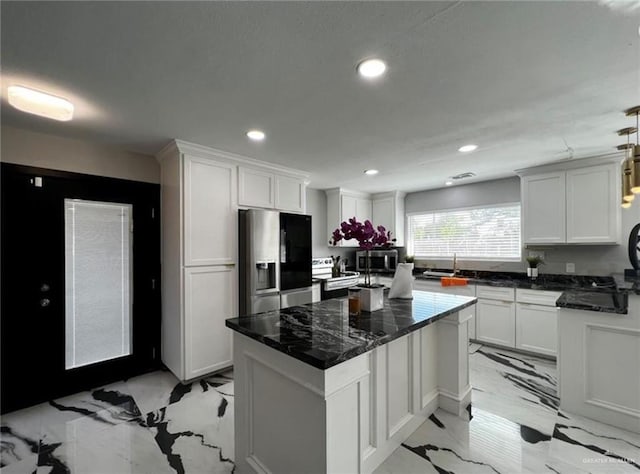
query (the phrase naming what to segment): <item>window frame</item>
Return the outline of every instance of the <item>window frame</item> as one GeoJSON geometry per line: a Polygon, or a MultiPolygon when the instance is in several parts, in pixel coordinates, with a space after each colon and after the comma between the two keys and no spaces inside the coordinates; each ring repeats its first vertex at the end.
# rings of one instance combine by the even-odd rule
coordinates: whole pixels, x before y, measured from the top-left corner
{"type": "Polygon", "coordinates": [[[410,212],[406,213],[405,221],[406,229],[406,242],[407,254],[413,255],[416,259],[425,260],[450,260],[454,256],[429,256],[414,254],[414,246],[410,223],[411,216],[430,214],[483,209],[498,208],[512,206],[520,206],[520,217],[519,221],[520,229],[520,251],[518,257],[471,257],[459,256],[458,258],[468,262],[476,261],[481,262],[502,262],[517,263],[523,261],[523,234],[522,203],[519,201],[506,202],[484,205],[428,210],[410,212]]]}

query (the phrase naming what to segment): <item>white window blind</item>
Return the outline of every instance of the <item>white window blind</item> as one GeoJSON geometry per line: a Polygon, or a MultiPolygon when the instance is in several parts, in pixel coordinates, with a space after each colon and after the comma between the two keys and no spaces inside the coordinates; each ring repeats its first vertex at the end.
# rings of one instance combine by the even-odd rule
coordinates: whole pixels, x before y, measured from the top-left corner
{"type": "Polygon", "coordinates": [[[65,305],[66,359],[65,368],[70,369],[129,355],[132,350],[132,317],[131,310],[132,258],[132,206],[128,204],[110,203],[70,199],[65,199],[65,305]]]}
{"type": "Polygon", "coordinates": [[[460,258],[480,260],[521,260],[521,230],[520,203],[473,208],[439,211],[408,215],[408,253],[424,258],[452,258],[454,253],[460,258]]]}

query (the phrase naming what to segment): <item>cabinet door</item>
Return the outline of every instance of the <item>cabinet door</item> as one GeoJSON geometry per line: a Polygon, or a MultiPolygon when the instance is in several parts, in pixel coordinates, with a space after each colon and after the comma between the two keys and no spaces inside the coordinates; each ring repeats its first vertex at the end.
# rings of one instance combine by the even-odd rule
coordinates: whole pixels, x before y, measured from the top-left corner
{"type": "Polygon", "coordinates": [[[396,232],[395,225],[395,201],[393,197],[378,199],[372,201],[372,221],[375,226],[381,225],[385,227],[387,230],[392,231],[392,237],[396,237],[395,232],[396,232]]]}
{"type": "Polygon", "coordinates": [[[362,198],[356,198],[356,213],[357,219],[361,222],[368,220],[372,221],[372,204],[371,200],[362,198]]]}
{"type": "Polygon", "coordinates": [[[297,178],[279,175],[275,175],[275,208],[279,210],[301,213],[305,213],[305,192],[306,188],[303,180],[297,178]]]}
{"type": "Polygon", "coordinates": [[[259,170],[239,167],[239,195],[238,200],[240,205],[252,207],[275,208],[275,174],[259,170]]]}
{"type": "Polygon", "coordinates": [[[184,302],[185,306],[185,379],[191,379],[230,366],[232,362],[231,330],[225,326],[225,319],[236,316],[236,284],[237,280],[235,268],[230,266],[186,268],[184,276],[185,296],[184,302]]]}
{"type": "Polygon", "coordinates": [[[524,243],[530,244],[561,243],[566,242],[565,193],[565,172],[556,172],[542,175],[528,176],[522,178],[522,215],[524,243]]]}
{"type": "Polygon", "coordinates": [[[234,263],[236,259],[237,233],[237,191],[235,166],[207,159],[185,156],[184,165],[184,266],[210,265],[234,263]]]}
{"type": "MultiPolygon", "coordinates": [[[[361,221],[360,215],[358,217],[357,202],[357,198],[351,196],[345,195],[340,196],[341,204],[341,222],[346,221],[351,218],[356,217],[357,221],[361,221]]],[[[350,240],[344,240],[340,242],[342,247],[358,247],[358,242],[354,239],[350,240]]]]}
{"type": "Polygon", "coordinates": [[[620,239],[620,209],[619,202],[620,196],[619,185],[619,167],[614,164],[604,165],[566,171],[567,213],[567,243],[618,243],[620,239]]]}
{"type": "Polygon", "coordinates": [[[517,303],[516,314],[516,348],[553,356],[557,355],[557,307],[535,305],[524,303],[517,303]]]}
{"type": "Polygon", "coordinates": [[[500,345],[508,347],[515,347],[515,303],[496,300],[491,300],[479,299],[476,305],[476,330],[475,339],[481,341],[500,345]]]}

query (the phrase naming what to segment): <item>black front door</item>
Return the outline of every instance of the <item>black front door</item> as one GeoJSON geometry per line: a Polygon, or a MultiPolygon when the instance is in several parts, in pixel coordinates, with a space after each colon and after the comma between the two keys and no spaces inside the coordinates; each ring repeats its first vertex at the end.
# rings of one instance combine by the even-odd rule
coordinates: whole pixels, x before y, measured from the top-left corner
{"type": "Polygon", "coordinates": [[[159,277],[159,185],[6,164],[2,164],[1,273],[1,395],[2,413],[132,376],[157,367],[159,356],[160,308],[159,277]]]}

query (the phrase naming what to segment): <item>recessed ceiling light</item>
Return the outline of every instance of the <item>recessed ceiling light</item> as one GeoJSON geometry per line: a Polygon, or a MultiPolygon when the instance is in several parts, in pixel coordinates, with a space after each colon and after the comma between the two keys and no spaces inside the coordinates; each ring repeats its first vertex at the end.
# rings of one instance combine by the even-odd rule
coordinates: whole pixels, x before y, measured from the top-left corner
{"type": "Polygon", "coordinates": [[[444,183],[446,184],[444,185],[449,186],[453,184],[453,182],[449,180],[444,183]]]}
{"type": "Polygon", "coordinates": [[[264,140],[265,136],[264,132],[260,130],[249,130],[246,134],[248,138],[254,141],[260,141],[264,140]]]}
{"type": "Polygon", "coordinates": [[[457,150],[460,152],[466,153],[474,151],[478,148],[478,146],[474,144],[469,144],[461,147],[457,150]]]}
{"type": "Polygon", "coordinates": [[[379,59],[369,59],[365,60],[358,64],[357,69],[358,73],[363,77],[368,78],[376,78],[384,74],[386,70],[386,63],[379,59]]]}
{"type": "Polygon", "coordinates": [[[369,169],[364,171],[364,173],[367,175],[371,175],[369,176],[375,175],[379,173],[379,171],[375,169],[369,169]]]}
{"type": "Polygon", "coordinates": [[[72,103],[65,99],[40,91],[17,85],[8,86],[8,98],[9,104],[21,111],[52,119],[62,121],[70,121],[73,117],[74,107],[72,103]]]}

